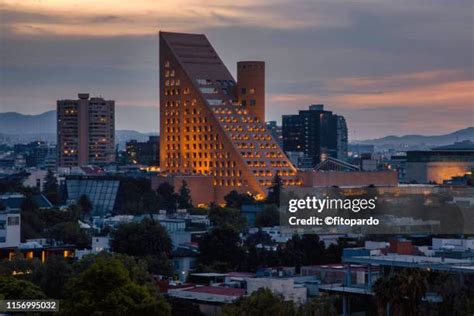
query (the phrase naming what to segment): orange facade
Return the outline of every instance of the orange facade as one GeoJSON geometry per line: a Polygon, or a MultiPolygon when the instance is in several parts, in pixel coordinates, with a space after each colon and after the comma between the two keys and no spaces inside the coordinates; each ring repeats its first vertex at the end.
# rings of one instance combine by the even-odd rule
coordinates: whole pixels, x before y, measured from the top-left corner
{"type": "Polygon", "coordinates": [[[241,61],[237,63],[237,90],[238,102],[252,115],[258,118],[261,122],[265,122],[265,63],[262,61],[241,61]]]}
{"type": "MultiPolygon", "coordinates": [[[[213,177],[217,200],[233,189],[263,196],[267,194],[267,190],[276,174],[280,175],[284,184],[293,186],[296,182],[296,171],[265,127],[264,117],[261,113],[249,110],[250,104],[243,106],[239,100],[238,85],[233,78],[207,39],[204,35],[160,32],[160,167],[166,174],[208,175],[213,177]]],[[[256,92],[263,93],[264,83],[259,79],[251,80],[252,76],[247,76],[246,87],[255,89],[253,94],[257,96],[256,92]]],[[[259,99],[264,112],[264,96],[259,99]]],[[[265,74],[262,67],[259,73],[265,74]]]]}

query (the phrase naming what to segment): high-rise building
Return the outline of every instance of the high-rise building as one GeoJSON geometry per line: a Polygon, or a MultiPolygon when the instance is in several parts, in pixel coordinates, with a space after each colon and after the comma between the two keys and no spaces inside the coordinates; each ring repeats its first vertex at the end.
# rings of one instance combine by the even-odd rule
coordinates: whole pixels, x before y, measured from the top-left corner
{"type": "Polygon", "coordinates": [[[266,121],[266,126],[271,135],[272,135],[277,143],[280,147],[281,148],[283,148],[283,144],[282,127],[281,125],[277,125],[277,122],[275,121],[268,121],[267,123],[266,121]]]}
{"type": "Polygon", "coordinates": [[[89,98],[89,94],[78,94],[78,100],[61,100],[57,101],[57,140],[58,162],[58,167],[67,167],[82,166],[91,164],[104,165],[115,161],[115,101],[111,100],[105,100],[101,98],[89,98]]]}
{"type": "Polygon", "coordinates": [[[337,118],[337,158],[341,160],[343,160],[347,159],[348,153],[348,130],[345,118],[342,116],[338,115],[337,118]]]}
{"type": "Polygon", "coordinates": [[[347,152],[347,126],[343,117],[334,114],[330,111],[325,111],[322,104],[310,105],[309,110],[299,111],[298,115],[284,115],[282,120],[283,148],[285,152],[303,152],[305,157],[311,159],[313,167],[328,157],[332,157],[342,160],[346,158],[347,152]]]}
{"type": "Polygon", "coordinates": [[[277,172],[285,185],[295,185],[296,171],[265,127],[264,114],[264,95],[263,64],[255,62],[240,63],[240,77],[247,78],[240,85],[236,82],[217,54],[205,35],[160,32],[160,168],[170,174],[201,174],[213,177],[217,200],[231,190],[235,189],[242,192],[265,195],[277,172]],[[252,66],[250,73],[246,73],[248,64],[252,66]],[[247,100],[245,105],[238,101],[247,100]],[[258,108],[255,112],[252,107],[258,108]]]}
{"type": "Polygon", "coordinates": [[[140,164],[152,166],[159,166],[159,136],[150,136],[148,141],[144,142],[139,142],[136,140],[131,140],[126,143],[126,148],[127,158],[128,162],[135,164],[140,164]]]}

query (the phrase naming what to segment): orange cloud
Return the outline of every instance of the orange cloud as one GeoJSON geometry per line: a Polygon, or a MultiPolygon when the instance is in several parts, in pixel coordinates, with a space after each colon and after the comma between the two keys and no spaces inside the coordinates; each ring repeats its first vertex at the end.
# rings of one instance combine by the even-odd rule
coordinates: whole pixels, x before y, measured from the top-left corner
{"type": "Polygon", "coordinates": [[[396,85],[401,85],[405,86],[414,85],[425,85],[431,82],[444,82],[466,76],[466,72],[458,69],[442,69],[440,70],[435,70],[401,74],[397,74],[389,76],[358,77],[353,77],[337,79],[330,82],[329,86],[337,89],[342,87],[361,88],[368,88],[372,89],[379,88],[385,88],[396,85]]]}
{"type": "Polygon", "coordinates": [[[319,102],[346,108],[378,108],[394,106],[415,106],[419,107],[448,106],[455,108],[462,108],[471,107],[474,114],[474,81],[467,72],[456,70],[438,70],[432,71],[393,75],[394,76],[359,77],[343,78],[330,81],[326,83],[326,89],[324,95],[312,94],[269,94],[269,102],[284,104],[303,105],[319,102]]]}
{"type": "Polygon", "coordinates": [[[407,105],[428,106],[445,105],[466,107],[467,106],[474,106],[474,80],[459,81],[437,84],[426,86],[410,88],[410,87],[394,91],[386,91],[378,93],[367,93],[369,94],[355,93],[331,97],[330,98],[331,101],[338,104],[347,104],[353,107],[381,107],[397,105],[407,105]]]}
{"type": "Polygon", "coordinates": [[[100,36],[133,35],[155,34],[160,29],[179,31],[195,31],[199,29],[210,27],[222,27],[239,25],[254,26],[262,26],[279,29],[291,29],[322,25],[327,26],[338,26],[350,24],[346,13],[340,13],[338,19],[334,19],[323,12],[310,14],[301,9],[297,9],[299,14],[289,14],[284,10],[272,10],[275,4],[270,1],[262,1],[258,2],[246,0],[236,2],[228,0],[216,2],[209,0],[198,1],[190,0],[143,0],[127,1],[105,0],[80,0],[76,1],[46,0],[39,1],[29,0],[5,0],[0,9],[0,14],[15,15],[14,19],[9,18],[8,28],[17,34],[26,34],[49,33],[57,35],[77,35],[100,36]],[[117,17],[110,20],[106,17],[117,17]]]}

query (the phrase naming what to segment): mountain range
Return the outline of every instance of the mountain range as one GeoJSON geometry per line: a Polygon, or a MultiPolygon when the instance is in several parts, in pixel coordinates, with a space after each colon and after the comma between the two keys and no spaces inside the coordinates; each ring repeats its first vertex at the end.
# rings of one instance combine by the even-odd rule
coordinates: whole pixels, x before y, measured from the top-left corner
{"type": "MultiPolygon", "coordinates": [[[[0,113],[0,143],[11,145],[18,143],[25,143],[37,140],[41,140],[53,143],[56,143],[56,111],[52,110],[36,115],[26,115],[14,112],[10,112],[0,113]]],[[[123,149],[127,141],[131,139],[135,139],[139,141],[146,141],[150,135],[157,135],[157,133],[144,133],[133,130],[125,129],[120,129],[116,131],[116,139],[119,149],[123,149]]],[[[127,124],[122,124],[122,126],[128,127],[127,124]]]]}
{"type": "MultiPolygon", "coordinates": [[[[52,110],[36,115],[27,115],[14,112],[8,112],[0,113],[0,133],[5,134],[41,134],[56,133],[56,111],[52,110]]],[[[139,112],[136,107],[123,107],[117,106],[115,115],[116,117],[116,130],[134,130],[133,126],[137,126],[136,122],[140,122],[140,126],[143,130],[138,131],[145,134],[149,132],[158,132],[159,117],[158,108],[154,107],[139,107],[139,112]]]]}
{"type": "MultiPolygon", "coordinates": [[[[26,115],[14,112],[10,112],[0,113],[0,142],[4,143],[27,142],[25,141],[43,140],[51,142],[56,142],[56,111],[52,110],[36,115],[26,115]]],[[[390,136],[374,139],[357,141],[358,144],[371,144],[381,148],[394,148],[398,149],[417,148],[422,149],[437,146],[451,144],[458,141],[469,140],[474,141],[474,127],[468,127],[448,134],[440,135],[420,135],[390,136]]],[[[135,131],[130,129],[130,122],[133,122],[133,111],[118,108],[117,113],[117,117],[121,117],[122,119],[117,118],[117,142],[121,148],[125,142],[131,139],[136,139],[140,141],[144,141],[151,135],[155,135],[158,133],[147,133],[135,131]],[[123,115],[119,115],[121,110],[123,115]],[[120,129],[122,125],[125,129],[120,129]]],[[[156,130],[158,130],[158,110],[150,107],[146,109],[151,120],[156,120],[156,130]]]]}
{"type": "Polygon", "coordinates": [[[424,149],[437,146],[447,145],[466,140],[474,141],[474,127],[469,127],[442,135],[415,135],[393,136],[393,135],[380,138],[360,141],[355,142],[361,144],[369,144],[374,145],[379,148],[412,149],[415,148],[420,149],[424,149]]]}

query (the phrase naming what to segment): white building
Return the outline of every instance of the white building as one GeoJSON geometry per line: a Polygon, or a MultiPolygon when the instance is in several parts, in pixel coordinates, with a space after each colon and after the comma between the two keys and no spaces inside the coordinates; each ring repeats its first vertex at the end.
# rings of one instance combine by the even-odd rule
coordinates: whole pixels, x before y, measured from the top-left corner
{"type": "Polygon", "coordinates": [[[21,220],[19,212],[7,211],[3,211],[5,212],[0,212],[0,248],[13,247],[18,247],[21,242],[21,220]]]}
{"type": "Polygon", "coordinates": [[[307,288],[302,284],[295,284],[294,279],[292,278],[248,278],[247,281],[247,292],[249,295],[261,288],[267,288],[273,292],[273,293],[281,295],[285,301],[292,301],[297,304],[305,304],[307,300],[307,288]]]}
{"type": "Polygon", "coordinates": [[[92,252],[94,253],[98,253],[102,251],[110,251],[110,246],[109,242],[110,240],[108,236],[98,236],[92,238],[92,252]]]}
{"type": "Polygon", "coordinates": [[[47,170],[43,170],[37,169],[38,170],[32,169],[27,171],[29,171],[29,176],[23,181],[23,185],[26,187],[37,188],[41,191],[43,191],[43,187],[45,182],[45,178],[47,174],[47,170]]]}
{"type": "Polygon", "coordinates": [[[474,239],[459,239],[437,238],[433,238],[432,241],[432,246],[433,250],[452,250],[463,251],[474,250],[474,239]]]}

